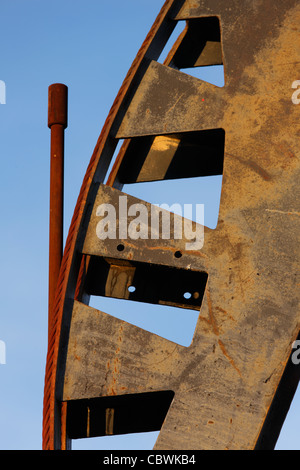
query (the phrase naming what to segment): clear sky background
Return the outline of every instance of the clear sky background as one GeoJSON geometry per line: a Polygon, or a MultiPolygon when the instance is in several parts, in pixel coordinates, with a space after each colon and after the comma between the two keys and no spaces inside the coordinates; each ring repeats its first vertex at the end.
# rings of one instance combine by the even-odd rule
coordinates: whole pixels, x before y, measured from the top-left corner
{"type": "MultiPolygon", "coordinates": [[[[99,134],[115,97],[128,70],[162,5],[164,0],[50,0],[0,0],[1,31],[0,79],[6,83],[6,104],[0,104],[0,185],[1,206],[0,297],[0,339],[6,344],[6,364],[0,364],[0,450],[39,450],[42,446],[42,416],[44,377],[47,348],[49,179],[49,154],[50,132],[47,126],[48,85],[54,83],[65,83],[69,89],[69,126],[65,134],[65,238],[68,230],[83,178],[99,134]]],[[[100,438],[74,442],[73,449],[152,449],[157,433],[100,438]]],[[[300,397],[297,393],[277,445],[277,449],[300,449],[298,426],[300,411],[300,397]]],[[[212,227],[216,220],[221,178],[204,179],[202,193],[197,192],[197,202],[206,204],[206,223],[212,227]],[[210,206],[207,201],[214,201],[210,206]]],[[[189,341],[195,319],[191,317],[191,324],[185,338],[176,338],[177,331],[181,329],[182,316],[174,327],[174,341],[189,341]]],[[[217,69],[211,79],[222,85],[222,71],[217,69]]],[[[165,335],[168,322],[160,324],[158,334],[165,335]]],[[[155,317],[151,314],[152,323],[144,327],[155,330],[155,317]]],[[[149,200],[158,204],[168,200],[149,200]]]]}

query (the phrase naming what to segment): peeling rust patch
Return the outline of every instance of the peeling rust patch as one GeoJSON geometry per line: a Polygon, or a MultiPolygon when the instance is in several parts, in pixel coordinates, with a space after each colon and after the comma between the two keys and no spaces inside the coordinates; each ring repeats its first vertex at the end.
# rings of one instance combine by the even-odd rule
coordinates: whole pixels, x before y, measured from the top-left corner
{"type": "Polygon", "coordinates": [[[231,358],[226,349],[225,346],[221,340],[219,338],[218,343],[219,345],[222,351],[222,352],[226,357],[229,361],[230,363],[238,373],[241,377],[241,373],[239,369],[236,365],[233,359],[231,358]]]}
{"type": "Polygon", "coordinates": [[[256,162],[252,160],[243,160],[242,158],[232,154],[226,153],[227,156],[231,157],[236,159],[244,165],[249,167],[266,181],[270,181],[271,179],[271,177],[266,170],[265,170],[256,162]]]}

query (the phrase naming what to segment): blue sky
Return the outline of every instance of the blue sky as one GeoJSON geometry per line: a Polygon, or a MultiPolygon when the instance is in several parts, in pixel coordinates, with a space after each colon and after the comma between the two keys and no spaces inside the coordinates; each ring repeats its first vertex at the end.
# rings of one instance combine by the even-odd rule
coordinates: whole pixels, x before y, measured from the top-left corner
{"type": "MultiPolygon", "coordinates": [[[[0,5],[1,21],[1,55],[0,78],[6,85],[6,105],[0,105],[0,130],[1,256],[0,285],[1,293],[0,338],[6,344],[6,364],[0,364],[0,450],[41,449],[43,388],[47,346],[49,173],[49,146],[50,132],[47,126],[48,85],[58,82],[65,83],[69,89],[69,126],[66,131],[65,158],[65,232],[66,236],[82,181],[92,152],[111,105],[138,50],[163,4],[163,0],[88,0],[84,1],[74,0],[2,0],[0,5]]],[[[92,442],[77,442],[74,448],[125,449],[152,449],[157,434],[148,435],[102,438],[92,442]]],[[[298,417],[300,413],[300,399],[297,394],[277,446],[281,449],[300,449],[300,443],[296,433],[298,417]]],[[[200,198],[215,195],[214,206],[207,211],[207,223],[214,224],[221,178],[207,181],[200,198]]],[[[217,70],[216,80],[222,80],[221,72],[217,70]]]]}

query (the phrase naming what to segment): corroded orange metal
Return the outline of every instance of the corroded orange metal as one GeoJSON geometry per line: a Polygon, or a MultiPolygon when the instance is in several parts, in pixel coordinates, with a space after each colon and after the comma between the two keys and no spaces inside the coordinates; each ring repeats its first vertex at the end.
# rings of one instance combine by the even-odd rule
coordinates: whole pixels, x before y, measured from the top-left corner
{"type": "Polygon", "coordinates": [[[49,325],[48,329],[49,335],[51,335],[52,315],[55,294],[63,252],[63,209],[64,187],[64,132],[67,125],[67,100],[68,88],[63,84],[53,84],[49,86],[48,97],[48,126],[51,131],[50,166],[50,209],[49,232],[49,304],[48,308],[49,314],[49,325]]]}

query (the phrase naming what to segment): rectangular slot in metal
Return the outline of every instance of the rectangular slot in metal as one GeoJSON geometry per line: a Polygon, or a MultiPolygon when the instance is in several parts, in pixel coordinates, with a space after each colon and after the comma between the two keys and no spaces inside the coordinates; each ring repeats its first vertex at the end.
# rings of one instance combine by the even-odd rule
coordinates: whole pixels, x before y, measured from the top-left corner
{"type": "Polygon", "coordinates": [[[85,283],[85,292],[91,296],[104,296],[141,302],[164,305],[196,310],[200,309],[207,280],[207,273],[200,271],[172,267],[138,262],[91,256],[85,283]]]}
{"type": "Polygon", "coordinates": [[[174,392],[170,391],[160,391],[156,392],[135,394],[69,401],[67,407],[67,434],[70,439],[77,439],[82,438],[133,433],[159,431],[162,425],[174,396],[174,392]]]}

